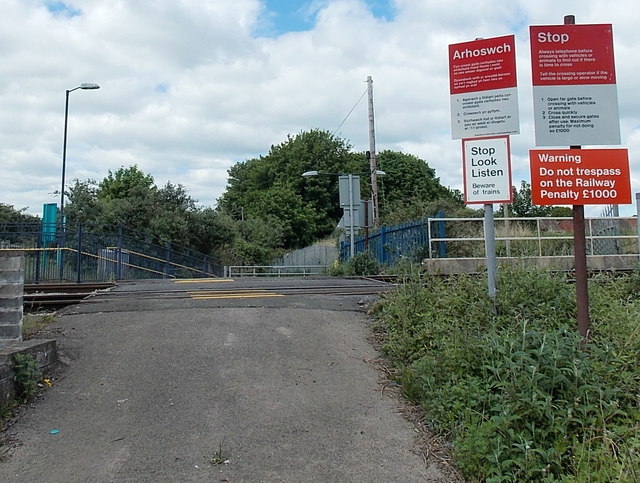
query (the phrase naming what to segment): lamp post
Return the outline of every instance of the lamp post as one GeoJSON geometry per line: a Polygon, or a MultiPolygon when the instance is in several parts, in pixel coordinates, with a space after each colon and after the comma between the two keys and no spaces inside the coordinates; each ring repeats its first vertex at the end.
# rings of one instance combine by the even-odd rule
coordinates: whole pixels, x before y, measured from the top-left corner
{"type": "Polygon", "coordinates": [[[74,88],[66,90],[65,112],[64,123],[63,151],[62,162],[62,176],[60,198],[60,222],[62,231],[64,231],[64,207],[65,185],[66,160],[67,140],[68,113],[69,103],[69,94],[74,91],[79,89],[86,90],[93,90],[101,88],[98,84],[92,83],[83,83],[74,88]]]}
{"type": "MultiPolygon", "coordinates": [[[[302,177],[308,177],[322,175],[337,176],[342,180],[346,180],[348,185],[347,202],[349,209],[349,224],[350,246],[350,258],[353,258],[355,253],[355,235],[354,210],[355,204],[360,205],[360,199],[354,200],[355,196],[359,197],[359,184],[360,180],[359,175],[353,174],[344,174],[319,172],[315,170],[303,172],[302,177]],[[357,181],[357,193],[355,193],[354,185],[357,181]]],[[[376,170],[376,176],[384,176],[386,173],[380,170],[376,170]]]]}

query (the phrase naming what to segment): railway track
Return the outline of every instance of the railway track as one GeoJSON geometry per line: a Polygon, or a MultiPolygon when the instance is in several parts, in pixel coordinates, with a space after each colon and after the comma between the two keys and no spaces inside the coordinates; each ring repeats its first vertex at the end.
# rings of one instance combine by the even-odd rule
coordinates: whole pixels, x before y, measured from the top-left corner
{"type": "Polygon", "coordinates": [[[64,307],[82,302],[90,302],[92,296],[102,294],[101,301],[106,297],[113,300],[138,299],[174,299],[233,298],[244,298],[266,296],[265,294],[276,294],[282,296],[324,295],[377,295],[391,290],[394,286],[389,278],[375,277],[373,278],[363,278],[363,283],[345,285],[331,283],[312,286],[298,286],[291,284],[274,285],[267,288],[263,287],[251,288],[230,287],[210,288],[193,288],[177,285],[168,287],[163,290],[152,289],[144,290],[131,290],[121,289],[117,291],[108,291],[117,284],[33,284],[25,285],[23,299],[25,312],[35,312],[41,310],[56,310],[64,307]]]}
{"type": "MultiPolygon", "coordinates": [[[[267,287],[225,287],[191,288],[184,284],[185,280],[180,280],[181,284],[170,285],[161,289],[126,290],[123,285],[116,291],[109,291],[117,285],[113,283],[85,283],[25,284],[23,299],[25,312],[33,312],[41,310],[55,310],[84,301],[89,302],[93,296],[102,294],[101,301],[106,297],[119,300],[130,299],[165,299],[244,298],[274,295],[283,296],[328,295],[378,295],[389,291],[402,282],[400,277],[392,275],[375,275],[377,276],[354,277],[362,283],[338,284],[327,279],[327,283],[319,285],[296,284],[294,279],[283,279],[281,284],[276,283],[267,287]]],[[[567,283],[575,283],[573,271],[562,271],[566,276],[567,283]]],[[[631,271],[618,270],[614,273],[622,275],[631,271]]],[[[482,276],[482,272],[467,275],[482,276]]],[[[590,271],[589,276],[600,272],[590,271]]],[[[441,274],[446,277],[456,276],[441,274]]]]}
{"type": "Polygon", "coordinates": [[[108,293],[108,298],[121,300],[133,298],[140,299],[173,299],[214,297],[219,298],[228,298],[244,296],[249,297],[264,294],[274,294],[286,296],[321,295],[377,295],[391,290],[394,285],[386,284],[373,285],[369,284],[352,284],[347,286],[343,285],[335,285],[309,286],[300,287],[283,285],[279,286],[248,288],[199,288],[195,289],[184,288],[172,290],[137,290],[133,291],[123,290],[108,293]]]}
{"type": "Polygon", "coordinates": [[[33,312],[41,310],[56,310],[65,306],[75,304],[102,291],[108,290],[116,286],[114,283],[87,283],[83,284],[71,283],[61,283],[57,284],[27,284],[24,286],[23,301],[23,307],[26,312],[33,312]]]}

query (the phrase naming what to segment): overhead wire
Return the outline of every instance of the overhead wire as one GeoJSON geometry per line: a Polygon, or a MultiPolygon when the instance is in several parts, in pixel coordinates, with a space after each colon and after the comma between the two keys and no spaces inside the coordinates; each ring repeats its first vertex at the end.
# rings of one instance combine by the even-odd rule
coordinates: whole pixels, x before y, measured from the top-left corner
{"type": "Polygon", "coordinates": [[[331,136],[334,136],[335,134],[342,126],[353,112],[367,92],[366,88],[358,100],[351,109],[336,129],[332,132],[331,136]]]}

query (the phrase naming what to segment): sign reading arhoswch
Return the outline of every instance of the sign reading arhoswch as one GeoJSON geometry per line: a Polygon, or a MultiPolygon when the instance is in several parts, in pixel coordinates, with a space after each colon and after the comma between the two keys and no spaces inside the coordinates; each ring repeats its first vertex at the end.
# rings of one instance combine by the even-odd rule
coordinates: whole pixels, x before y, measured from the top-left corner
{"type": "Polygon", "coordinates": [[[457,139],[519,133],[519,124],[514,35],[506,36],[449,45],[449,67],[452,137],[457,139]]]}

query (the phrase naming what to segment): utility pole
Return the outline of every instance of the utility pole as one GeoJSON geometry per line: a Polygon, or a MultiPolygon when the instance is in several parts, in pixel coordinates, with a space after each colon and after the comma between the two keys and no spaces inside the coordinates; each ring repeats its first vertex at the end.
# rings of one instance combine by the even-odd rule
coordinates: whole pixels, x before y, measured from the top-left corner
{"type": "Polygon", "coordinates": [[[371,76],[367,76],[368,107],[369,127],[369,150],[368,155],[370,166],[371,194],[372,208],[372,222],[373,226],[377,226],[378,222],[379,214],[378,191],[377,186],[377,164],[376,159],[375,136],[374,111],[373,104],[373,82],[371,76]]]}

